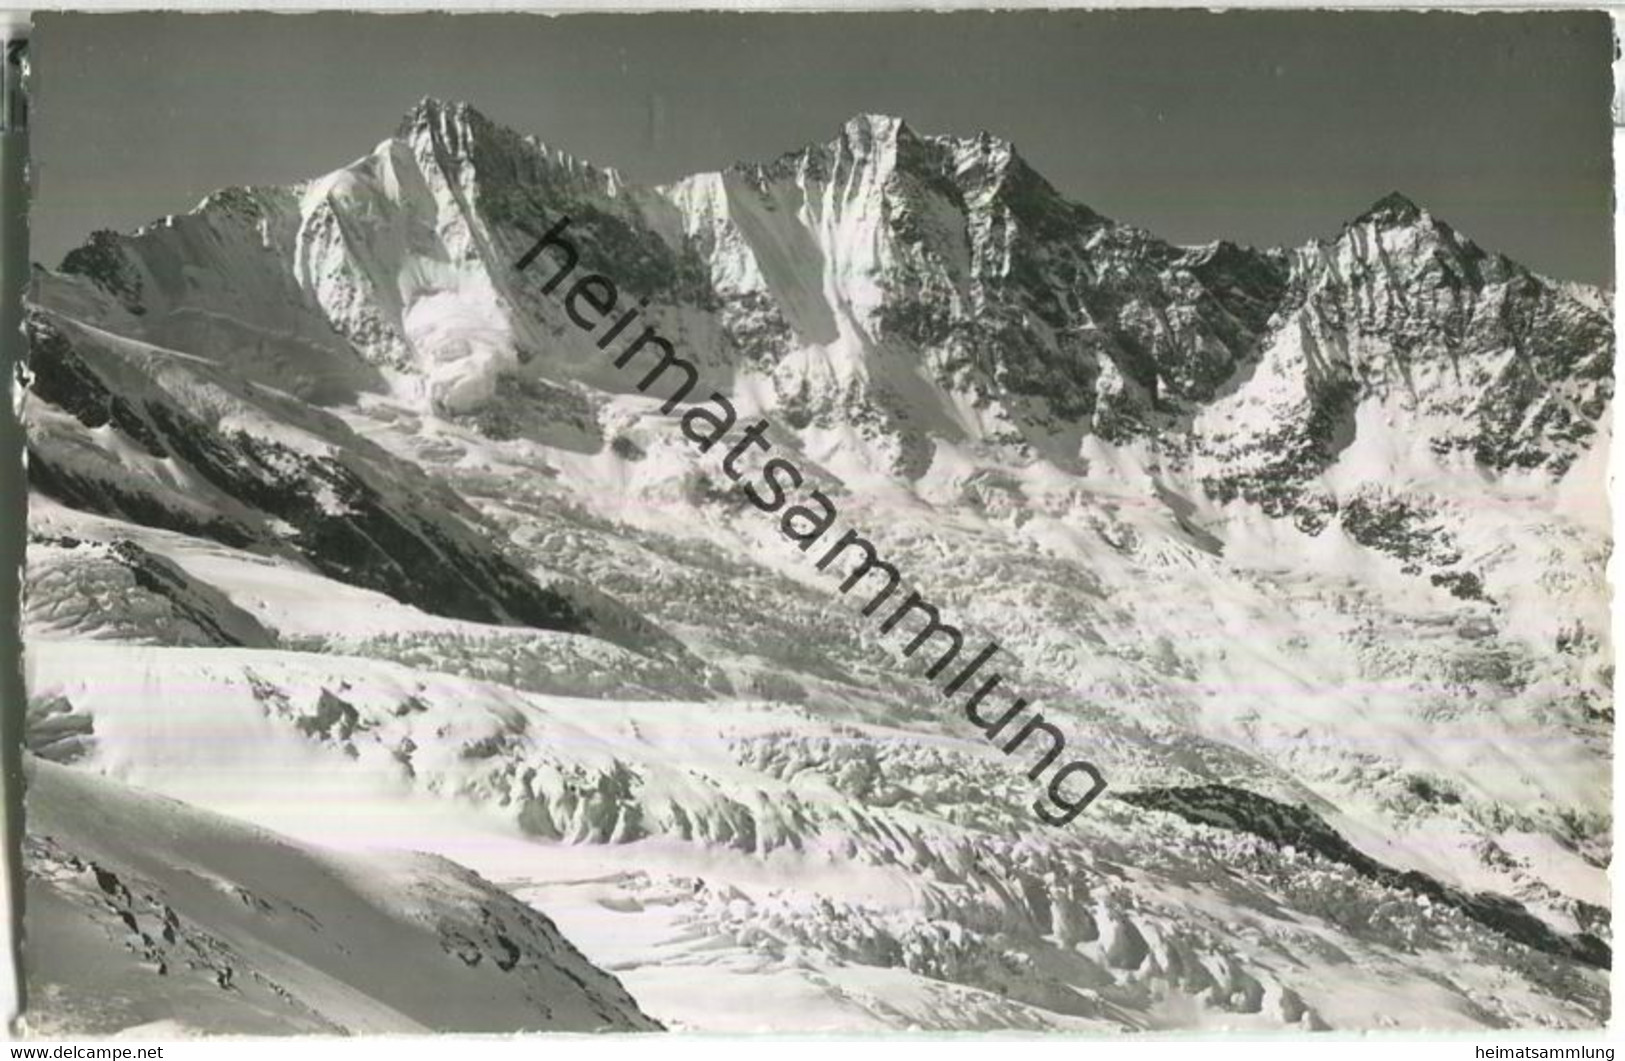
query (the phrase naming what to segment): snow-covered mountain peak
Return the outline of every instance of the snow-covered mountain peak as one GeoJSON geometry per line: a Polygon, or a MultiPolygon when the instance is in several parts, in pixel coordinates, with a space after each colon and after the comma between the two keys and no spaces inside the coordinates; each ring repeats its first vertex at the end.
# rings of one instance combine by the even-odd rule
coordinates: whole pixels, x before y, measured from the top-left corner
{"type": "Polygon", "coordinates": [[[391,141],[385,141],[380,150],[386,150],[391,142],[400,143],[421,157],[479,172],[489,181],[501,181],[527,171],[543,170],[553,172],[567,180],[578,180],[617,192],[626,182],[612,167],[601,167],[534,136],[524,135],[496,122],[468,102],[424,97],[403,116],[391,141]]]}
{"type": "Polygon", "coordinates": [[[456,100],[446,100],[430,95],[423,95],[404,114],[399,125],[403,131],[422,124],[428,124],[440,120],[443,116],[476,114],[483,118],[483,114],[466,101],[456,100]]]}
{"type": "Polygon", "coordinates": [[[404,114],[397,126],[395,138],[407,140],[426,133],[456,139],[475,133],[492,130],[497,127],[481,111],[464,101],[447,101],[426,95],[404,114]]]}
{"type": "Polygon", "coordinates": [[[900,116],[862,112],[848,119],[832,139],[806,144],[765,163],[741,161],[725,170],[761,187],[778,179],[853,182],[894,195],[907,195],[906,182],[938,188],[955,200],[991,192],[1004,183],[1040,187],[1052,195],[1059,195],[1027,165],[1010,142],[984,131],[973,137],[920,133],[900,116]]]}
{"type": "Polygon", "coordinates": [[[1354,224],[1371,223],[1383,225],[1411,225],[1425,220],[1430,216],[1426,210],[1401,192],[1394,191],[1378,200],[1355,220],[1354,224]]]}
{"type": "MultiPolygon", "coordinates": [[[[465,103],[450,102],[424,97],[399,122],[392,140],[402,144],[422,157],[436,160],[440,165],[454,168],[468,164],[492,136],[500,136],[499,128],[475,108],[465,103]]],[[[389,140],[379,150],[388,151],[389,140]]]]}
{"type": "MultiPolygon", "coordinates": [[[[1405,195],[1388,194],[1331,238],[1285,254],[1227,243],[1180,249],[1066,198],[1000,137],[920,134],[898,116],[865,112],[847,120],[832,140],[651,189],[493,122],[470,104],[424,97],[406,114],[395,137],[355,163],[294,189],[237,189],[215,194],[197,212],[131,236],[99,235],[65,263],[143,319],[138,329],[158,338],[224,317],[266,333],[307,335],[323,349],[345,346],[384,372],[395,393],[464,413],[490,403],[504,378],[527,371],[571,377],[597,363],[590,347],[574,345],[553,301],[517,279],[510,266],[551,222],[567,216],[584,265],[613,272],[619,286],[673,312],[706,314],[704,347],[725,372],[745,362],[772,367],[778,402],[806,393],[885,412],[875,422],[917,437],[900,445],[928,453],[942,433],[1016,440],[1083,428],[1116,439],[1153,432],[1169,401],[1209,401],[1279,329],[1300,321],[1315,341],[1342,351],[1352,321],[1364,343],[1441,351],[1463,342],[1492,353],[1528,332],[1530,314],[1549,317],[1583,359],[1602,346],[1600,317],[1588,305],[1473,244],[1405,195]],[[209,268],[233,277],[218,290],[189,286],[168,263],[215,254],[215,244],[242,244],[209,268]],[[233,291],[292,286],[273,301],[308,305],[310,320],[265,319],[267,298],[237,307],[233,291]],[[1511,298],[1518,311],[1493,315],[1476,309],[1483,291],[1497,307],[1511,298]],[[896,367],[878,365],[881,350],[911,351],[896,367]],[[923,427],[955,407],[956,429],[923,427]],[[266,273],[245,284],[245,262],[266,273]]],[[[1512,409],[1525,409],[1539,388],[1524,385],[1512,409]]]]}
{"type": "Polygon", "coordinates": [[[1458,282],[1476,289],[1515,276],[1531,276],[1528,270],[1502,255],[1491,255],[1428,209],[1401,193],[1393,191],[1344,226],[1334,245],[1350,256],[1363,260],[1376,255],[1381,271],[1416,274],[1436,274],[1442,269],[1449,282],[1458,282]]]}

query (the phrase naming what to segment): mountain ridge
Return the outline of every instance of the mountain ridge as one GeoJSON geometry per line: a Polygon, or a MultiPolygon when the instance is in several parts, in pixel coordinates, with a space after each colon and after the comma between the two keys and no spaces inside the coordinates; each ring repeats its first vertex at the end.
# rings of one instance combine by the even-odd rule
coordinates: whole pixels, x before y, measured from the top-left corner
{"type": "MultiPolygon", "coordinates": [[[[447,253],[483,260],[480,297],[523,353],[546,342],[512,319],[540,311],[505,273],[522,237],[538,235],[545,206],[577,212],[587,260],[616,259],[621,285],[671,309],[719,309],[723,343],[775,357],[792,344],[824,345],[845,335],[866,346],[890,337],[941,353],[935,374],[984,403],[1025,394],[1062,421],[1083,421],[1110,439],[1145,432],[1168,401],[1205,403],[1250,360],[1297,298],[1308,299],[1343,242],[1374,230],[1414,246],[1416,271],[1443,254],[1449,281],[1474,296],[1490,284],[1520,282],[1535,300],[1563,297],[1558,288],[1499,255],[1487,255],[1399,192],[1382,197],[1331,240],[1314,240],[1291,251],[1259,250],[1222,240],[1195,248],[1181,248],[1061,196],[1003,140],[916,135],[900,118],[864,115],[849,121],[834,140],[795,149],[766,164],[743,163],[648,189],[492,122],[473,107],[425,98],[404,117],[395,142],[418,154],[447,200],[443,221],[413,210],[452,238],[447,253]],[[772,248],[809,240],[860,303],[829,300],[775,275],[772,248]],[[815,212],[797,232],[762,217],[787,209],[815,212]],[[843,222],[843,196],[859,218],[883,218],[879,231],[843,222]],[[860,296],[864,277],[882,278],[879,296],[860,296]],[[1165,312],[1175,298],[1188,304],[1180,317],[1165,312]],[[861,173],[868,191],[849,185],[861,173]]],[[[334,279],[372,291],[377,311],[334,297],[319,307],[345,338],[389,366],[413,363],[408,292],[392,293],[388,262],[378,276],[334,279]]],[[[363,221],[345,222],[348,210],[376,211],[405,193],[388,150],[337,172],[376,176],[312,181],[304,188],[324,191],[298,237],[354,244],[363,221]]],[[[111,250],[122,237],[99,235],[64,263],[116,296],[131,297],[131,266],[111,250]]],[[[474,405],[488,397],[491,373],[512,370],[511,359],[484,351],[482,365],[443,366],[452,382],[429,385],[437,400],[474,405]]],[[[1016,434],[1030,442],[1052,422],[1029,409],[1009,408],[1016,434]]],[[[773,381],[781,396],[812,381],[786,370],[773,381]]],[[[322,280],[306,274],[297,284],[322,302],[322,280]]],[[[434,240],[413,221],[398,239],[434,240]]]]}

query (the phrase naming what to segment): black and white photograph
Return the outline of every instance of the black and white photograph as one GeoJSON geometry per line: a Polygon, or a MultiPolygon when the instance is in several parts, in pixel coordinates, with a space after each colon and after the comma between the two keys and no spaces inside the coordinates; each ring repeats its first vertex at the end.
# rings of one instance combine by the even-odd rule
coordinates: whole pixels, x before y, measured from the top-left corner
{"type": "Polygon", "coordinates": [[[1598,1032],[1610,1021],[1613,689],[1608,476],[1614,382],[1613,25],[1603,12],[1018,10],[513,14],[37,13],[26,63],[27,280],[16,374],[28,507],[17,626],[26,704],[7,704],[21,777],[19,1037],[53,1041],[496,1033],[1187,1036],[1598,1032]]]}

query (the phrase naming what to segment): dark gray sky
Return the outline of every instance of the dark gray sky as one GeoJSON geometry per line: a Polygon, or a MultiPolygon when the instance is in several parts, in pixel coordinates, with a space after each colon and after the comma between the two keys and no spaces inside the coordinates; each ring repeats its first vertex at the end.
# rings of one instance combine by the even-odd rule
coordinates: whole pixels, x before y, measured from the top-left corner
{"type": "Polygon", "coordinates": [[[1293,244],[1330,233],[1388,191],[1401,190],[1478,241],[1561,278],[1610,281],[1610,26],[1604,14],[1204,13],[1199,12],[978,14],[465,16],[265,15],[36,15],[34,258],[52,264],[96,227],[126,228],[191,206],[207,192],[229,184],[286,182],[325,173],[369,151],[421,95],[468,100],[494,119],[641,180],[663,180],[828,139],[860,110],[902,114],[919,132],[994,133],[1008,139],[1063,192],[1101,212],[1183,243],[1225,237],[1256,244],[1293,244]]]}

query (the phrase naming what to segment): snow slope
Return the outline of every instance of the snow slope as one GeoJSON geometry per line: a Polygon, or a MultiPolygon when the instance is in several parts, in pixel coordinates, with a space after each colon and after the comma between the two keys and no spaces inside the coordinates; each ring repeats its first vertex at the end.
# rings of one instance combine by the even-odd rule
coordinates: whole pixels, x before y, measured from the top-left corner
{"type": "Polygon", "coordinates": [[[550,1030],[637,1031],[657,1029],[614,979],[592,966],[548,920],[474,874],[434,856],[372,851],[363,857],[319,849],[157,796],[32,758],[28,762],[27,905],[28,1031],[46,1038],[160,1030],[163,1036],[227,1032],[252,1034],[550,1030]]]}

